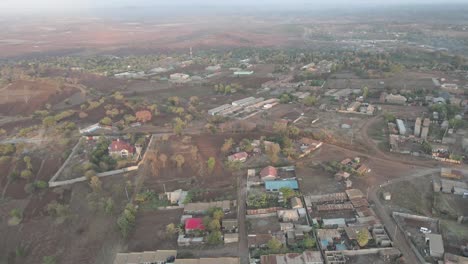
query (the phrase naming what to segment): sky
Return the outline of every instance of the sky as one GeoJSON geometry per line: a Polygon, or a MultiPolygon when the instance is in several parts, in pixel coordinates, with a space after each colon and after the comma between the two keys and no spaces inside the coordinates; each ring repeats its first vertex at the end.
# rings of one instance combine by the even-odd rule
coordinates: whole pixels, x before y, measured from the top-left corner
{"type": "MultiPolygon", "coordinates": [[[[233,1],[227,0],[0,0],[0,11],[8,12],[10,10],[38,10],[49,11],[72,10],[82,10],[98,8],[115,8],[131,6],[135,7],[156,6],[166,5],[175,6],[183,6],[187,7],[194,6],[210,5],[223,6],[231,6],[235,5],[246,6],[253,5],[257,6],[278,5],[286,5],[290,6],[297,5],[317,5],[317,7],[323,6],[324,1],[320,0],[237,0],[233,1]]],[[[466,3],[466,0],[327,0],[325,4],[329,7],[351,6],[354,5],[378,5],[383,4],[387,5],[404,4],[437,4],[460,3],[466,3]]]]}

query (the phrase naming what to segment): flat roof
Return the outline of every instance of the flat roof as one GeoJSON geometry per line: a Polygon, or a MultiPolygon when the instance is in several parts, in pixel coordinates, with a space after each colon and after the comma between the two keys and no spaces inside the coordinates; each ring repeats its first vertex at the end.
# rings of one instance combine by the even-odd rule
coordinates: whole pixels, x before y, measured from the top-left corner
{"type": "Polygon", "coordinates": [[[131,253],[117,253],[117,254],[114,260],[114,264],[129,264],[142,263],[151,262],[166,261],[170,257],[176,257],[177,253],[177,250],[158,250],[156,251],[137,252],[131,253]]]}
{"type": "Polygon", "coordinates": [[[285,187],[298,190],[298,184],[297,180],[279,180],[277,181],[265,181],[265,185],[266,189],[271,190],[278,190],[283,187],[285,187]]]}
{"type": "Polygon", "coordinates": [[[425,235],[426,239],[429,239],[429,247],[431,252],[439,253],[443,254],[444,252],[444,248],[442,236],[439,234],[427,234],[425,235]]]}

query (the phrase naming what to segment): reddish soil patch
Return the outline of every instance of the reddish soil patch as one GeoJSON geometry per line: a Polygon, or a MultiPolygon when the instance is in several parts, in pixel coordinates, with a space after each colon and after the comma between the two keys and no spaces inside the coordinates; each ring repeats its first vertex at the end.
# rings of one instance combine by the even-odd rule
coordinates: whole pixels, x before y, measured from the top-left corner
{"type": "Polygon", "coordinates": [[[33,81],[25,80],[18,80],[0,89],[1,93],[7,95],[0,98],[0,112],[9,115],[27,115],[32,113],[37,110],[42,109],[46,103],[54,104],[64,100],[65,99],[78,91],[76,88],[65,86],[60,88],[54,81],[38,80],[33,81]]]}
{"type": "Polygon", "coordinates": [[[183,209],[178,209],[174,210],[167,210],[147,211],[139,212],[136,218],[136,227],[129,240],[128,248],[130,252],[151,251],[155,249],[174,249],[177,245],[177,238],[175,237],[168,238],[165,231],[167,225],[171,223],[178,224],[183,213],[183,209]]]}

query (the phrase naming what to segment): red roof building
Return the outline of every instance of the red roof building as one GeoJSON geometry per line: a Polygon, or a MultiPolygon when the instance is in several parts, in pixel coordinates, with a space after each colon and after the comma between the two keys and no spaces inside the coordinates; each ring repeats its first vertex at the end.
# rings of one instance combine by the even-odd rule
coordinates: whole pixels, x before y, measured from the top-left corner
{"type": "Polygon", "coordinates": [[[263,182],[264,181],[274,180],[277,178],[278,174],[277,170],[275,167],[271,166],[268,166],[261,170],[260,175],[260,176],[263,182]]]}
{"type": "Polygon", "coordinates": [[[228,160],[231,161],[236,161],[245,162],[248,157],[248,154],[245,152],[238,152],[240,153],[236,153],[232,155],[228,156],[228,160]]]}
{"type": "Polygon", "coordinates": [[[198,230],[205,230],[205,226],[203,224],[203,219],[201,218],[190,218],[185,221],[185,231],[188,232],[198,230]]]}
{"type": "Polygon", "coordinates": [[[119,156],[123,158],[126,158],[135,153],[135,148],[130,144],[126,142],[119,139],[115,140],[113,140],[108,149],[109,151],[109,155],[114,156],[119,156]]]}

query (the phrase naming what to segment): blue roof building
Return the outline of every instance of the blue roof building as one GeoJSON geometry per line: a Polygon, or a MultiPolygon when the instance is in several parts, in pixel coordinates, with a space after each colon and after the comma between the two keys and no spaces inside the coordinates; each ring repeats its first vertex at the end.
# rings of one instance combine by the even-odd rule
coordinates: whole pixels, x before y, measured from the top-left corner
{"type": "Polygon", "coordinates": [[[279,191],[279,189],[284,187],[293,189],[294,190],[298,190],[298,184],[297,180],[279,180],[277,181],[266,181],[265,183],[265,187],[267,191],[279,191]]]}

